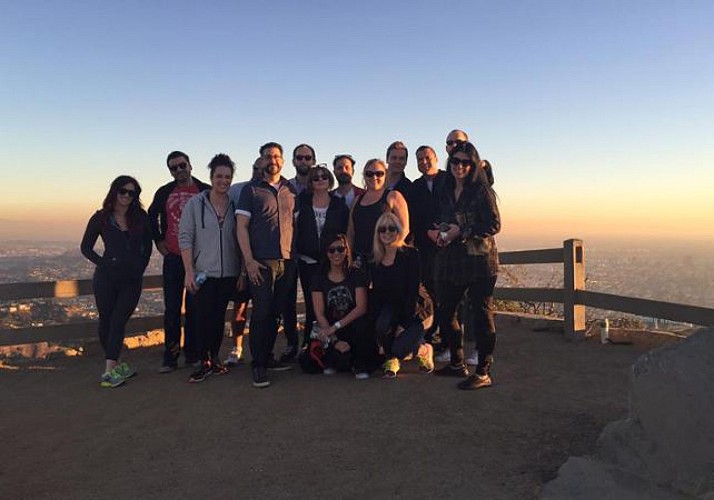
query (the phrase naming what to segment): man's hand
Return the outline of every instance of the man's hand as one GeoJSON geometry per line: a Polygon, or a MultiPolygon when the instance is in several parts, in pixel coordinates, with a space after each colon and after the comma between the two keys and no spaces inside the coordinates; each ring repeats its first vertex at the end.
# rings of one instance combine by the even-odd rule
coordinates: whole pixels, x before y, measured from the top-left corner
{"type": "Polygon", "coordinates": [[[264,281],[261,271],[267,267],[256,260],[252,259],[253,260],[246,261],[245,265],[247,273],[250,283],[256,286],[260,286],[264,281]]]}

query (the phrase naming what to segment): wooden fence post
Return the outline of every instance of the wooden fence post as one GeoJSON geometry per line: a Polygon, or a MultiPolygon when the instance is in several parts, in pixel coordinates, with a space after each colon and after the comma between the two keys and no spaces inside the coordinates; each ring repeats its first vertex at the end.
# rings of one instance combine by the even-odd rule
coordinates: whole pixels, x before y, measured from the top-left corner
{"type": "Polygon", "coordinates": [[[585,248],[582,240],[574,239],[570,239],[563,242],[564,272],[564,315],[565,323],[564,328],[566,338],[575,339],[581,339],[585,338],[586,323],[585,322],[585,306],[576,304],[576,290],[585,290],[585,248]]]}

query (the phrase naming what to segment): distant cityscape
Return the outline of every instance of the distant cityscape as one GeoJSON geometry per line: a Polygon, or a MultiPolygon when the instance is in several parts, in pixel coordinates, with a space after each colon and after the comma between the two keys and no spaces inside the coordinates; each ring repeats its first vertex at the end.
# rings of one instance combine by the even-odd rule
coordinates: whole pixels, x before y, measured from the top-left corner
{"type": "MultiPolygon", "coordinates": [[[[586,248],[587,289],[609,293],[714,308],[714,255],[710,248],[693,246],[676,248],[644,246],[621,247],[601,245],[586,248]]],[[[81,255],[76,242],[5,242],[0,245],[0,283],[90,279],[95,267],[81,255]]],[[[0,301],[0,329],[18,328],[58,324],[74,321],[96,319],[93,297],[87,296],[69,299],[37,299],[17,301],[0,301]]],[[[541,264],[524,266],[503,266],[498,286],[542,287],[560,287],[562,283],[562,265],[541,264]]],[[[163,314],[162,295],[160,291],[145,291],[135,314],[141,316],[153,316],[163,314]]],[[[161,275],[161,258],[155,251],[147,270],[147,275],[161,275]]],[[[619,317],[622,313],[600,311],[593,313],[599,317],[619,317]]]]}

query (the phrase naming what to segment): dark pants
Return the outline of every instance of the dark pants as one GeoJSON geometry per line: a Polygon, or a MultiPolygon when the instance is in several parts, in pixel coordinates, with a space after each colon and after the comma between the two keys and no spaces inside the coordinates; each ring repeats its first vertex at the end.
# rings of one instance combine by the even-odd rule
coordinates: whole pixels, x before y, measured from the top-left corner
{"type": "Polygon", "coordinates": [[[195,325],[197,336],[199,357],[201,361],[217,360],[224,333],[226,309],[235,289],[237,277],[225,277],[223,278],[209,278],[200,287],[194,296],[196,311],[196,321],[195,325]]]}
{"type": "Polygon", "coordinates": [[[370,372],[373,368],[377,366],[378,353],[377,346],[374,339],[374,333],[369,327],[369,322],[364,315],[351,324],[337,331],[336,335],[338,339],[347,342],[350,346],[350,350],[344,353],[338,352],[332,343],[326,350],[324,360],[326,366],[341,371],[348,371],[352,369],[357,373],[364,372],[370,372]]]}
{"type": "Polygon", "coordinates": [[[297,279],[298,281],[297,269],[295,271],[290,279],[287,295],[282,312],[282,320],[284,332],[289,346],[293,347],[297,347],[299,343],[297,328],[297,313],[296,309],[297,299],[297,279]]]}
{"type": "Polygon", "coordinates": [[[135,279],[119,277],[104,269],[96,268],[93,278],[93,289],[99,317],[98,335],[107,360],[118,360],[125,335],[125,327],[136,307],[142,291],[142,278],[135,279]]]}
{"type": "Polygon", "coordinates": [[[320,263],[310,264],[303,261],[298,261],[298,268],[301,287],[303,292],[305,307],[305,325],[303,339],[303,345],[307,344],[312,326],[316,319],[314,311],[311,290],[312,283],[315,277],[319,273],[320,267],[320,263]]]}
{"type": "Polygon", "coordinates": [[[164,317],[165,346],[163,364],[167,366],[176,366],[181,350],[181,305],[183,299],[185,312],[184,335],[184,355],[187,363],[198,361],[198,352],[194,329],[194,323],[193,302],[191,294],[186,293],[184,298],[184,288],[185,270],[180,256],[170,253],[163,257],[163,281],[164,303],[165,310],[164,317]]]}
{"type": "Polygon", "coordinates": [[[478,374],[487,374],[492,361],[496,342],[496,332],[493,314],[493,293],[497,276],[483,278],[473,283],[465,285],[456,285],[449,283],[439,283],[441,322],[441,332],[445,335],[449,345],[452,365],[462,365],[464,361],[463,343],[464,335],[457,317],[457,307],[464,297],[464,293],[468,292],[467,299],[472,313],[466,316],[471,323],[469,330],[473,331],[479,356],[479,363],[476,370],[478,374]]]}
{"type": "Polygon", "coordinates": [[[386,359],[396,358],[403,359],[411,354],[416,355],[425,332],[421,321],[416,317],[399,336],[395,336],[395,330],[397,326],[397,318],[390,306],[384,306],[377,312],[375,324],[375,328],[376,336],[378,341],[384,349],[386,359]]]}
{"type": "Polygon", "coordinates": [[[439,312],[435,281],[434,278],[434,269],[436,256],[436,252],[431,248],[425,248],[422,252],[420,249],[420,260],[421,280],[434,305],[434,320],[431,327],[425,333],[425,340],[430,343],[436,343],[431,339],[439,328],[439,312]]]}
{"type": "Polygon", "coordinates": [[[279,320],[280,316],[286,308],[286,303],[289,299],[290,288],[295,280],[296,272],[295,262],[291,260],[266,260],[260,262],[267,267],[261,270],[262,281],[261,285],[250,284],[250,289],[253,305],[250,323],[249,345],[251,352],[253,366],[266,368],[276,340],[279,320]]]}

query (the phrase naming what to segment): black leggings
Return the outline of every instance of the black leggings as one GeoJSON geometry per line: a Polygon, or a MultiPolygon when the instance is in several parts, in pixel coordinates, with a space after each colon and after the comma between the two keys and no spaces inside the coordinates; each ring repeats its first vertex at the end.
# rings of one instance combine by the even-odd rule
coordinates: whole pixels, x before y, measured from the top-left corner
{"type": "Polygon", "coordinates": [[[229,302],[234,293],[237,281],[237,277],[226,277],[222,278],[208,278],[196,293],[194,301],[195,308],[194,312],[196,319],[195,330],[197,334],[199,357],[201,361],[217,360],[224,334],[226,310],[229,302]]]}
{"type": "Polygon", "coordinates": [[[141,295],[142,287],[141,276],[137,279],[122,279],[103,269],[96,268],[93,279],[93,289],[99,317],[98,335],[107,360],[117,361],[124,341],[126,325],[134,311],[141,295]]]}
{"type": "Polygon", "coordinates": [[[390,306],[384,306],[378,312],[375,323],[376,336],[378,341],[383,348],[387,359],[395,358],[402,359],[406,358],[410,354],[417,355],[422,340],[425,333],[422,322],[418,318],[414,318],[408,326],[398,337],[394,333],[397,326],[397,318],[390,306]]]}
{"type": "Polygon", "coordinates": [[[337,338],[348,343],[350,347],[349,351],[342,353],[335,349],[333,342],[326,350],[324,360],[326,366],[341,371],[348,371],[352,368],[356,373],[365,372],[370,372],[378,363],[378,352],[373,333],[369,327],[369,323],[366,316],[362,316],[347,326],[337,331],[336,334],[337,338]]]}
{"type": "Polygon", "coordinates": [[[462,365],[464,361],[463,342],[464,334],[457,318],[457,307],[464,297],[464,293],[468,291],[467,300],[470,304],[472,314],[465,315],[472,323],[469,330],[474,332],[478,354],[479,363],[476,370],[480,374],[487,374],[492,361],[496,342],[496,332],[493,314],[493,293],[497,277],[492,275],[466,285],[455,285],[451,283],[439,283],[438,290],[440,301],[440,330],[446,337],[450,349],[452,366],[462,365]]]}

